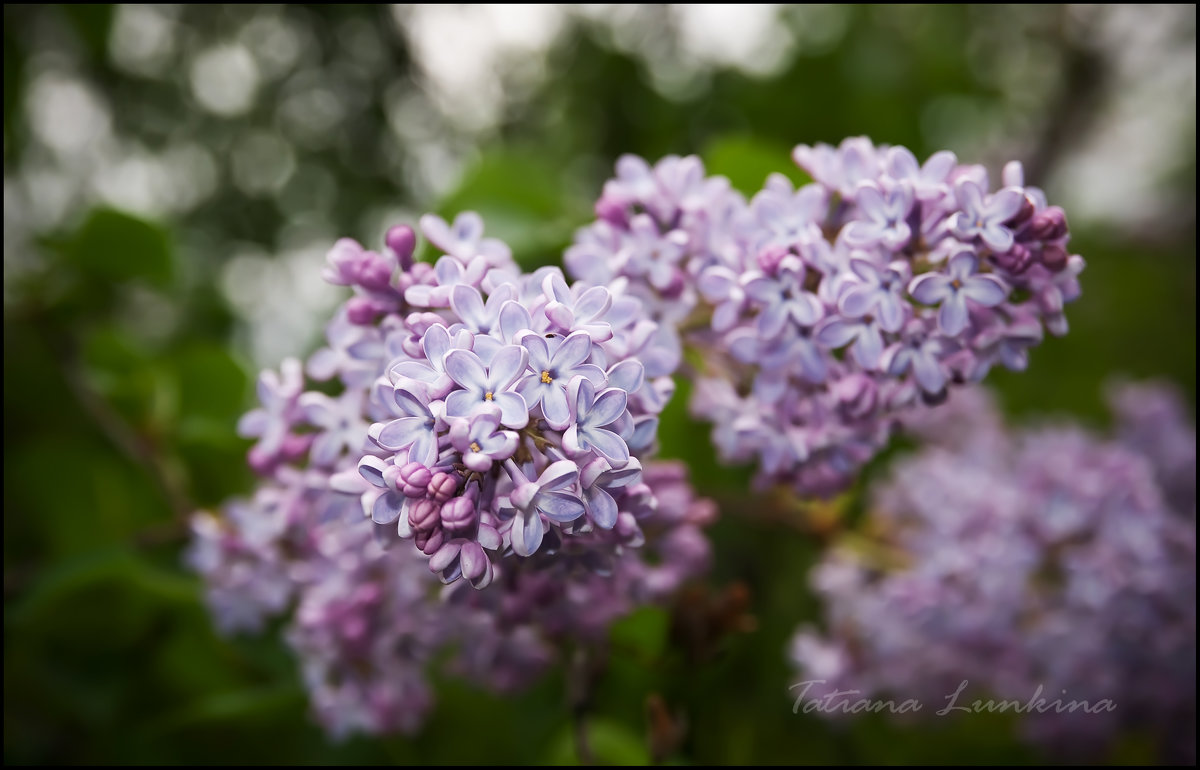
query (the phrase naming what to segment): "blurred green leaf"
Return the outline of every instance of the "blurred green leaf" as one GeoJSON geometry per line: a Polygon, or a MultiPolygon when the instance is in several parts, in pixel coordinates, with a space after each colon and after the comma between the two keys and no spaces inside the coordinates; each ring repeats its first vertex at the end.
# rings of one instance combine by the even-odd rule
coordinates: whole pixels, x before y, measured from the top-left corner
{"type": "Polygon", "coordinates": [[[84,334],[82,345],[82,358],[88,386],[93,388],[130,424],[140,426],[148,424],[157,401],[161,400],[161,391],[168,386],[163,373],[147,351],[114,325],[101,325],[84,334]]]}
{"type": "Polygon", "coordinates": [[[210,342],[201,342],[189,346],[175,353],[169,361],[179,386],[179,413],[190,417],[201,416],[229,419],[229,430],[232,434],[235,419],[243,410],[248,380],[247,374],[227,349],[210,342]]]}
{"type": "Polygon", "coordinates": [[[209,696],[165,714],[143,729],[149,734],[167,733],[204,722],[236,722],[255,719],[283,709],[293,708],[306,700],[303,688],[297,683],[287,685],[254,688],[209,696]]]}
{"type": "Polygon", "coordinates": [[[111,4],[87,3],[89,4],[61,4],[60,6],[73,23],[80,37],[87,45],[92,56],[100,63],[104,60],[107,50],[110,30],[115,6],[111,4]]]}
{"type": "MultiPolygon", "coordinates": [[[[151,477],[102,441],[85,434],[75,436],[48,432],[36,439],[24,442],[19,452],[5,453],[5,493],[6,511],[21,511],[34,541],[26,546],[36,545],[36,552],[53,559],[79,555],[117,544],[146,526],[169,519],[170,512],[151,477]]],[[[28,554],[19,552],[14,556],[23,557],[28,554]]]]}
{"type": "Polygon", "coordinates": [[[484,152],[464,176],[457,190],[443,200],[438,209],[449,222],[462,211],[475,211],[483,217],[487,236],[501,239],[513,249],[514,258],[527,270],[541,265],[558,263],[560,251],[570,240],[575,228],[588,219],[588,201],[569,193],[562,171],[547,158],[530,151],[507,149],[495,149],[484,152]]]}
{"type": "MultiPolygon", "coordinates": [[[[625,725],[605,718],[587,719],[585,726],[587,746],[593,759],[599,764],[626,766],[644,766],[650,764],[650,757],[644,738],[625,725]]],[[[546,756],[545,764],[562,765],[573,765],[584,764],[579,756],[573,727],[568,727],[554,739],[546,756]]]]}
{"type": "Polygon", "coordinates": [[[791,147],[776,144],[748,135],[725,135],[717,138],[707,144],[701,154],[709,174],[727,176],[733,187],[749,197],[761,189],[767,177],[773,173],[781,173],[798,186],[808,183],[812,179],[791,160],[791,147]]]}
{"type": "Polygon", "coordinates": [[[644,662],[650,662],[659,657],[664,651],[666,644],[670,618],[665,610],[655,607],[644,607],[615,623],[610,630],[610,641],[622,656],[631,653],[644,662]]]}
{"type": "Polygon", "coordinates": [[[172,242],[168,231],[161,226],[115,209],[97,209],[92,212],[67,245],[67,259],[96,280],[120,281],[140,278],[156,286],[165,286],[170,282],[174,273],[172,242]]]}
{"type": "Polygon", "coordinates": [[[6,608],[5,623],[24,624],[35,621],[40,614],[50,612],[61,602],[77,593],[103,583],[116,584],[152,596],[155,600],[173,603],[194,604],[198,602],[199,595],[197,582],[160,570],[143,561],[125,548],[117,547],[86,554],[77,558],[64,561],[38,577],[33,586],[20,601],[6,608]]]}

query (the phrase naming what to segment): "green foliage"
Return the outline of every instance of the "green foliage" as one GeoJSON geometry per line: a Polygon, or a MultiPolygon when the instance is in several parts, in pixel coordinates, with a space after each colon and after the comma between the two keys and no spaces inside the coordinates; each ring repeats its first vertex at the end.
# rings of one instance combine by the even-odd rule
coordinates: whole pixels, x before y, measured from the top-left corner
{"type": "MultiPolygon", "coordinates": [[[[201,587],[182,565],[187,513],[251,489],[235,420],[250,402],[251,379],[234,339],[237,328],[217,284],[224,253],[184,245],[207,242],[194,221],[154,222],[112,208],[96,208],[38,245],[38,271],[5,306],[4,353],[5,761],[12,764],[332,763],[577,763],[581,760],[560,672],[512,699],[486,695],[467,682],[438,682],[439,707],[421,735],[329,742],[310,721],[297,670],[276,635],[230,640],[215,634],[202,602],[201,587]],[[168,327],[130,307],[140,291],[167,305],[178,316],[168,327]]],[[[506,239],[524,268],[555,263],[574,230],[591,219],[590,206],[618,154],[701,153],[708,167],[751,195],[772,171],[805,181],[788,157],[793,144],[865,134],[927,153],[929,106],[964,99],[987,113],[1002,101],[995,87],[974,77],[965,40],[978,21],[965,6],[853,7],[842,36],[805,51],[771,78],[717,70],[693,90],[666,99],[648,83],[645,65],[599,36],[572,34],[552,53],[547,83],[511,113],[436,211],[449,218],[467,208],[483,214],[489,235],[506,239]]],[[[735,582],[746,588],[755,625],[690,648],[667,609],[643,609],[615,625],[607,641],[608,658],[582,722],[592,756],[604,764],[640,764],[650,760],[645,704],[655,694],[687,723],[675,761],[690,763],[890,763],[1033,762],[1004,717],[976,715],[911,728],[878,717],[841,725],[793,712],[785,645],[798,623],[817,619],[818,606],[805,586],[821,545],[811,535],[773,518],[770,502],[748,491],[751,470],[718,463],[702,416],[687,413],[691,383],[684,379],[661,422],[662,455],[686,462],[700,491],[718,500],[724,518],[714,526],[714,593],[735,582]]],[[[1102,420],[1101,384],[1110,372],[1166,377],[1195,397],[1195,227],[1149,245],[1138,233],[1078,231],[1073,246],[1088,258],[1083,300],[1070,308],[1071,335],[1035,350],[1029,373],[991,375],[1011,414],[1058,413],[1102,420]]],[[[344,159],[332,150],[313,151],[308,171],[342,167],[357,184],[341,189],[323,216],[350,233],[367,207],[407,201],[365,143],[344,159]]],[[[28,144],[24,99],[32,52],[24,31],[46,19],[35,7],[5,7],[5,168],[28,144]]],[[[288,213],[268,200],[249,203],[230,192],[194,215],[233,238],[266,244],[288,213]]],[[[104,61],[113,8],[55,8],[77,32],[88,78],[106,84],[114,76],[104,61]]],[[[336,36],[344,20],[390,25],[385,12],[362,5],[301,9],[319,19],[315,34],[336,36]]],[[[374,112],[355,117],[348,131],[365,136],[387,121],[374,112]]],[[[1114,759],[1143,762],[1151,753],[1134,735],[1114,759]]],[[[142,113],[122,114],[135,86],[111,89],[118,122],[142,113]]],[[[412,70],[402,43],[388,53],[397,79],[412,70]]],[[[181,97],[163,95],[157,107],[180,121],[209,118],[177,114],[181,97]]],[[[205,15],[201,31],[222,30],[231,9],[205,15]]],[[[233,122],[214,133],[213,152],[225,152],[233,122]]],[[[1180,186],[1194,186],[1194,163],[1180,186]]]]}
{"type": "MultiPolygon", "coordinates": [[[[571,193],[563,173],[544,156],[529,150],[499,147],[483,154],[466,173],[458,188],[438,206],[438,212],[450,222],[461,211],[475,211],[484,218],[487,236],[501,239],[512,248],[514,256],[525,270],[559,262],[562,250],[570,241],[576,227],[588,219],[590,201],[586,198],[571,193]]],[[[431,255],[432,249],[426,243],[426,254],[431,255]]]]}
{"type": "Polygon", "coordinates": [[[138,279],[160,287],[167,285],[173,276],[173,258],[169,232],[163,227],[113,209],[99,209],[92,212],[67,247],[66,255],[69,262],[79,268],[89,282],[115,282],[138,279]]]}
{"type": "Polygon", "coordinates": [[[729,177],[733,187],[749,197],[762,188],[768,176],[778,172],[789,178],[794,185],[803,185],[812,180],[799,167],[789,162],[791,146],[781,143],[777,145],[748,135],[730,135],[719,137],[708,144],[701,154],[707,173],[729,177]]]}

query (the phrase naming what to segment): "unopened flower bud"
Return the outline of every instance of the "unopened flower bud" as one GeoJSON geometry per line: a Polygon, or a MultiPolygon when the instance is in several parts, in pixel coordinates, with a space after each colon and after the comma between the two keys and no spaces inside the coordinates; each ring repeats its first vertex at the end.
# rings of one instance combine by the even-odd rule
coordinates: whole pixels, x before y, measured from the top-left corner
{"type": "Polygon", "coordinates": [[[427,488],[427,492],[430,498],[440,503],[447,501],[454,495],[457,490],[458,482],[457,477],[451,474],[443,472],[438,472],[432,476],[427,488]]]}
{"type": "Polygon", "coordinates": [[[414,262],[413,258],[416,242],[416,237],[412,228],[406,225],[398,225],[390,228],[385,237],[385,243],[394,253],[402,270],[407,270],[413,266],[414,262]]]}

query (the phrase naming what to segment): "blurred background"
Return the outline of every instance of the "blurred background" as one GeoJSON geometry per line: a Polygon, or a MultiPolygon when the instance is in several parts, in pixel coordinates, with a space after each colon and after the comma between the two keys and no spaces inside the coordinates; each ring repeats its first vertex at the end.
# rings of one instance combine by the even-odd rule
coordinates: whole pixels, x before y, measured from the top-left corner
{"type": "MultiPolygon", "coordinates": [[[[319,279],[324,252],[342,234],[375,246],[389,224],[474,208],[525,266],[556,263],[620,155],[700,154],[709,169],[751,194],[771,171],[789,171],[792,146],[864,135],[926,155],[943,148],[997,171],[1011,158],[1069,214],[1075,250],[1087,259],[1083,299],[1068,312],[1072,333],[1037,348],[1027,374],[994,373],[989,380],[1014,420],[1051,413],[1103,426],[1102,385],[1110,373],[1173,380],[1195,404],[1196,6],[113,6],[4,6],[4,425],[5,761],[14,763],[339,762],[547,762],[575,760],[561,675],[512,702],[442,682],[435,717],[417,738],[362,738],[331,744],[311,722],[293,661],[277,637],[223,639],[213,632],[196,580],[181,565],[188,513],[251,489],[235,418],[250,405],[257,369],[317,348],[323,323],[343,295],[319,279]]],[[[819,544],[736,512],[749,507],[745,471],[716,468],[704,426],[687,420],[683,389],[664,420],[663,454],[688,460],[701,491],[718,498],[726,518],[712,529],[717,558],[705,610],[720,635],[702,650],[675,650],[667,613],[647,609],[613,629],[615,654],[600,682],[593,732],[595,754],[613,763],[648,759],[647,736],[685,728],[676,759],[696,763],[1036,761],[999,714],[906,728],[875,718],[834,725],[792,712],[785,642],[797,623],[816,614],[805,580],[819,544]]],[[[1146,746],[1130,735],[1113,761],[1146,759],[1146,746]]]]}

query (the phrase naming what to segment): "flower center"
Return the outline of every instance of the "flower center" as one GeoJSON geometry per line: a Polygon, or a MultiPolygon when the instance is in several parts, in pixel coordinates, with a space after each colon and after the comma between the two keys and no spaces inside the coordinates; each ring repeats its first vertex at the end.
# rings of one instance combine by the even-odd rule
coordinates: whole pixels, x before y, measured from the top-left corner
{"type": "Polygon", "coordinates": [[[490,402],[494,400],[493,399],[494,393],[491,391],[487,391],[484,395],[485,400],[490,402]]]}
{"type": "Polygon", "coordinates": [[[479,444],[473,441],[469,446],[472,452],[477,453],[481,452],[481,448],[479,444]]]}
{"type": "Polygon", "coordinates": [[[962,282],[958,279],[954,279],[950,281],[950,286],[955,289],[959,289],[963,286],[962,282]]]}
{"type": "Polygon", "coordinates": [[[541,373],[540,378],[541,383],[546,384],[552,383],[553,379],[549,371],[544,369],[541,373]]]}

